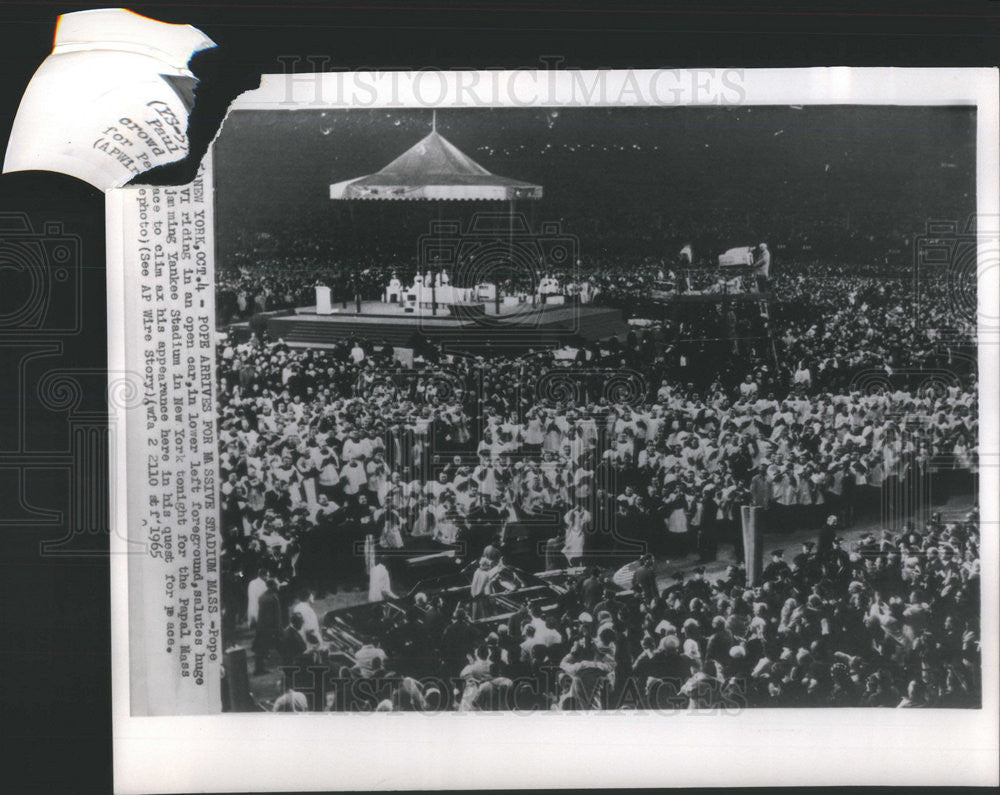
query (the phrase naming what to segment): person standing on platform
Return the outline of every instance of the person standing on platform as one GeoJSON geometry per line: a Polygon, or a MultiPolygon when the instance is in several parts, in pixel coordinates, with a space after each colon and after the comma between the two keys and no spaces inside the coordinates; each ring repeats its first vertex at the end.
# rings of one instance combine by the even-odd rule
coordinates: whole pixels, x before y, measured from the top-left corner
{"type": "Polygon", "coordinates": [[[476,620],[486,616],[488,611],[488,598],[492,590],[492,585],[504,567],[502,562],[494,566],[488,558],[484,557],[479,560],[479,566],[473,575],[470,592],[472,599],[472,619],[476,620]]]}
{"type": "Polygon", "coordinates": [[[761,243],[758,247],[758,251],[753,264],[753,273],[755,278],[756,286],[758,292],[765,292],[768,285],[769,271],[771,259],[770,253],[765,243],[761,243]]]}

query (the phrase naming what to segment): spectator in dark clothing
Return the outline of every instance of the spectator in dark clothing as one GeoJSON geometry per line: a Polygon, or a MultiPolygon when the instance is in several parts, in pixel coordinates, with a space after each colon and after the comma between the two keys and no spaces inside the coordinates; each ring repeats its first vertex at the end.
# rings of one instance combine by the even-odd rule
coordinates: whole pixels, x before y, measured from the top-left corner
{"type": "Polygon", "coordinates": [[[259,596],[256,630],[252,647],[255,657],[254,675],[260,675],[266,672],[266,658],[269,652],[278,650],[282,635],[282,607],[278,593],[278,583],[271,578],[267,583],[267,589],[259,596]]]}

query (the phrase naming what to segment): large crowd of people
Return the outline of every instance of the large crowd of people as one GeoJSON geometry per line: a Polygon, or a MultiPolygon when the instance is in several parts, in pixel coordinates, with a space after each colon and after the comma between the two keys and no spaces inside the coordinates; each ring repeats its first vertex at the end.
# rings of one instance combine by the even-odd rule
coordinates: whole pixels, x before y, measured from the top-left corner
{"type": "MultiPolygon", "coordinates": [[[[254,627],[255,665],[262,670],[272,649],[301,653],[296,637],[322,640],[302,596],[368,586],[372,551],[461,547],[473,563],[491,546],[509,563],[523,546],[525,529],[547,543],[528,564],[539,570],[592,564],[610,551],[713,560],[721,543],[741,548],[740,506],[755,505],[768,534],[815,528],[823,547],[796,555],[790,571],[775,561],[759,587],[746,589],[738,569],[718,583],[697,575],[662,592],[646,581],[640,598],[618,602],[602,571],[585,575],[562,617],[526,615],[488,635],[453,605],[430,605],[406,619],[425,626],[427,609],[440,611],[440,639],[411,625],[371,639],[386,672],[407,655],[436,660],[432,673],[463,680],[457,700],[449,687],[430,697],[418,680],[394,686],[390,708],[439,702],[470,709],[494,702],[528,671],[557,670],[535,706],[608,706],[627,683],[642,680],[637,704],[657,704],[646,683],[653,680],[681,681],[671,699],[749,705],[964,705],[978,699],[978,536],[974,521],[912,527],[912,495],[973,494],[977,469],[978,413],[973,324],[942,280],[928,279],[914,296],[911,278],[873,273],[869,267],[810,263],[784,266],[773,278],[771,312],[706,304],[678,312],[654,307],[626,339],[518,355],[445,353],[419,340],[406,366],[384,341],[355,339],[331,349],[296,348],[255,334],[247,341],[229,333],[218,346],[225,638],[241,624],[254,627]],[[834,530],[880,515],[888,531],[864,550],[848,553],[832,541],[834,530]]],[[[276,261],[263,269],[232,270],[223,285],[234,297],[230,320],[280,306],[308,304],[317,270],[285,271],[276,261]]],[[[597,262],[581,275],[593,282],[602,302],[632,307],[664,265],[650,261],[632,268],[597,262]]],[[[380,271],[371,267],[366,288],[378,295],[380,271]]]]}
{"type": "MultiPolygon", "coordinates": [[[[367,635],[355,666],[340,668],[320,685],[291,686],[274,709],[391,711],[648,709],[663,712],[694,709],[733,713],[754,707],[979,707],[981,694],[979,602],[980,590],[978,513],[974,511],[958,521],[943,521],[936,513],[920,528],[909,521],[896,533],[867,534],[849,549],[833,534],[818,546],[808,541],[793,553],[775,552],[755,587],[747,587],[744,569],[733,566],[719,579],[708,579],[699,571],[657,588],[651,556],[644,556],[633,574],[630,595],[622,598],[596,567],[579,575],[556,608],[546,613],[529,604],[492,629],[476,626],[465,609],[417,593],[404,615],[390,619],[367,635]]],[[[310,653],[302,643],[287,662],[292,665],[310,653]]]]}

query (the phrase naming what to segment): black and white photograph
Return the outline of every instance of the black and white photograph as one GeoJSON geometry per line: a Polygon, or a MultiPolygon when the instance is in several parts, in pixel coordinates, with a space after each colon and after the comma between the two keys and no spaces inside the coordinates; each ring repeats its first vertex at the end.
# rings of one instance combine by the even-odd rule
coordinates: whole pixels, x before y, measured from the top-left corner
{"type": "Polygon", "coordinates": [[[10,792],[257,792],[843,786],[994,786],[1000,781],[1000,466],[1000,70],[995,65],[997,3],[797,3],[521,2],[270,3],[209,0],[196,4],[5,3],[0,142],[0,362],[5,363],[1,441],[4,709],[15,767],[5,783],[10,792]]]}
{"type": "Polygon", "coordinates": [[[982,707],[979,475],[977,108],[969,105],[719,105],[711,106],[308,108],[231,111],[214,145],[215,344],[222,675],[220,698],[224,712],[626,712],[739,714],[751,710],[836,708],[974,710],[982,707]]]}

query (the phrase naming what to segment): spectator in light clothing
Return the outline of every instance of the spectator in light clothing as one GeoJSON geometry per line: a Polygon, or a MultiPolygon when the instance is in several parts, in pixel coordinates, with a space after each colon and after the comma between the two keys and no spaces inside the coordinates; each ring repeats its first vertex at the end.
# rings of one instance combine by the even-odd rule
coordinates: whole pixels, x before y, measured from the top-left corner
{"type": "Polygon", "coordinates": [[[759,389],[757,384],[753,380],[753,376],[748,374],[739,389],[741,395],[748,400],[753,399],[756,395],[759,389]]]}
{"type": "Polygon", "coordinates": [[[793,376],[793,383],[797,386],[802,387],[808,390],[811,386],[812,379],[810,369],[804,361],[800,360],[793,376]]]}
{"type": "Polygon", "coordinates": [[[485,615],[487,598],[491,590],[492,584],[503,568],[502,563],[492,567],[490,560],[485,557],[480,560],[479,565],[473,576],[470,593],[473,601],[472,606],[472,618],[475,620],[485,615]]]}
{"type": "Polygon", "coordinates": [[[305,694],[292,689],[288,689],[280,696],[275,701],[272,710],[274,712],[282,712],[305,713],[309,711],[309,707],[308,700],[305,694]]]}
{"type": "Polygon", "coordinates": [[[397,598],[391,588],[390,578],[388,570],[381,559],[377,559],[370,572],[369,593],[369,602],[383,601],[387,598],[393,599],[397,598]]]}
{"type": "Polygon", "coordinates": [[[253,627],[256,625],[259,612],[259,600],[261,596],[267,589],[267,570],[262,568],[258,572],[257,577],[248,584],[247,593],[247,616],[249,625],[253,627]]]}

